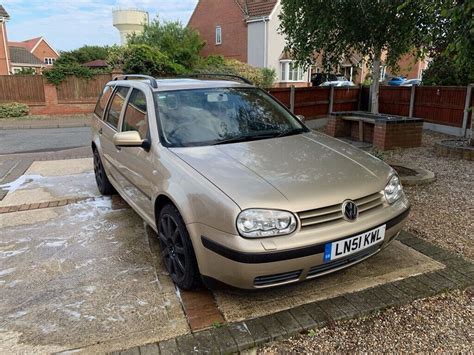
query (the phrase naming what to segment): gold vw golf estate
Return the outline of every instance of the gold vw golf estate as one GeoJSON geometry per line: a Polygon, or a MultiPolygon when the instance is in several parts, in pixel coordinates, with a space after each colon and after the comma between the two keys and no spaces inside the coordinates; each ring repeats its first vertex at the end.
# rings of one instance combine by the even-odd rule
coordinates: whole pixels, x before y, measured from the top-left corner
{"type": "Polygon", "coordinates": [[[97,103],[92,128],[92,144],[96,182],[101,193],[105,195],[118,192],[158,235],[162,260],[174,282],[182,289],[193,289],[202,281],[224,283],[238,288],[253,289],[271,287],[311,279],[352,265],[375,254],[390,243],[400,231],[409,212],[409,205],[398,176],[392,168],[377,158],[350,145],[306,128],[302,117],[295,116],[269,94],[239,77],[213,76],[158,80],[144,76],[125,75],[117,78],[106,85],[97,103]]]}

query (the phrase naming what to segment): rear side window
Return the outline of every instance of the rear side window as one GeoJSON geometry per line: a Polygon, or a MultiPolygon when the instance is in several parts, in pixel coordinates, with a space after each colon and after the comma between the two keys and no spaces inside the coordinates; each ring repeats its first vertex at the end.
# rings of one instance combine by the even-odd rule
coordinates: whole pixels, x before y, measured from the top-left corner
{"type": "Polygon", "coordinates": [[[112,99],[107,115],[106,120],[109,124],[115,128],[117,128],[120,117],[121,112],[127,95],[129,90],[129,87],[118,87],[112,99]]]}
{"type": "Polygon", "coordinates": [[[123,123],[122,131],[138,131],[142,139],[146,138],[148,130],[147,108],[145,95],[141,90],[133,89],[128,102],[125,113],[123,123]]]}
{"type": "Polygon", "coordinates": [[[96,105],[94,112],[100,118],[102,118],[104,112],[108,101],[112,93],[113,89],[112,87],[107,85],[103,90],[96,105]]]}

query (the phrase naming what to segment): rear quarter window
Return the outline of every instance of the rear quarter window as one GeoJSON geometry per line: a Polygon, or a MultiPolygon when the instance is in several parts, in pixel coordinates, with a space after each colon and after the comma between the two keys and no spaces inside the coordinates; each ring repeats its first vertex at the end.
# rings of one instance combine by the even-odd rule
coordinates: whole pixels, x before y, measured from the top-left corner
{"type": "Polygon", "coordinates": [[[109,101],[111,95],[114,88],[108,85],[106,86],[105,86],[99,98],[95,108],[94,113],[100,118],[102,118],[108,101],[109,101]]]}

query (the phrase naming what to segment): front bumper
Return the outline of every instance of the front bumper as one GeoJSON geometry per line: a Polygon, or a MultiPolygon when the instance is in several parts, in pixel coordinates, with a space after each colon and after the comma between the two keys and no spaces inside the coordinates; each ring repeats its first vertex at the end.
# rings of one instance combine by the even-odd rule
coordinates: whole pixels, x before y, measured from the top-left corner
{"type": "MultiPolygon", "coordinates": [[[[262,252],[246,251],[244,247],[238,248],[223,244],[222,241],[228,241],[232,239],[208,237],[213,234],[209,227],[200,228],[191,225],[190,231],[199,265],[200,271],[203,276],[208,277],[238,288],[249,289],[255,289],[271,287],[301,281],[313,278],[351,266],[375,254],[388,245],[400,232],[409,213],[409,207],[402,210],[398,209],[398,214],[385,221],[360,230],[316,243],[308,243],[304,246],[281,250],[266,250],[262,252]],[[340,259],[324,263],[323,257],[325,244],[360,234],[385,224],[386,226],[385,238],[383,242],[372,246],[359,252],[340,259]]],[[[271,244],[264,240],[260,240],[264,249],[271,249],[271,244]]],[[[248,244],[257,242],[247,240],[248,244]]]]}

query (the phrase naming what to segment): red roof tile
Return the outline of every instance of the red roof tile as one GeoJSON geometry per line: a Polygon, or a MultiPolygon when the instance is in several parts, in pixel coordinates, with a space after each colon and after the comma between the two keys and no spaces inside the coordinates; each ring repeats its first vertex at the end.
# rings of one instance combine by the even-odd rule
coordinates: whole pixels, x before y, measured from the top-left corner
{"type": "Polygon", "coordinates": [[[31,53],[31,51],[42,38],[43,37],[36,37],[38,38],[29,39],[24,41],[18,42],[9,41],[8,44],[9,46],[22,47],[30,51],[31,53]]]}
{"type": "Polygon", "coordinates": [[[247,9],[247,13],[250,18],[254,17],[269,16],[275,7],[276,3],[277,5],[277,0],[247,0],[246,3],[247,9]]]}

